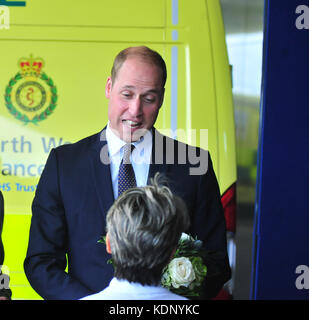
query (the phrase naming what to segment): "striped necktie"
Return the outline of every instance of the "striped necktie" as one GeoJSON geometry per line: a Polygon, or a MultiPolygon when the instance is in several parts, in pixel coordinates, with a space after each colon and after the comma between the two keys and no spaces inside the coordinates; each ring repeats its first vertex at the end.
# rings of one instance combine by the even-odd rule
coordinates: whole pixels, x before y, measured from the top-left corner
{"type": "Polygon", "coordinates": [[[123,153],[123,158],[120,165],[119,169],[118,178],[118,197],[126,190],[131,188],[136,187],[136,181],[134,171],[130,160],[130,156],[134,149],[134,145],[128,144],[126,144],[123,148],[124,152],[123,153]]]}

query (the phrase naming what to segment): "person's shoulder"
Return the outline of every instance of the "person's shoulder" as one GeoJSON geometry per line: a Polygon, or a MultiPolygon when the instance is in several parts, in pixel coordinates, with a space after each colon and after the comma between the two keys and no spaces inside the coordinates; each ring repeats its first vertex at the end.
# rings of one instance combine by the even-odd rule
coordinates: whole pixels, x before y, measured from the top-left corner
{"type": "Polygon", "coordinates": [[[67,143],[56,147],[51,149],[48,160],[52,161],[53,158],[62,163],[69,163],[71,166],[74,162],[76,164],[81,161],[83,162],[90,155],[92,150],[100,150],[101,132],[91,135],[76,142],[72,143],[67,143]]]}
{"type": "Polygon", "coordinates": [[[102,134],[103,132],[104,134],[105,130],[104,128],[103,130],[97,133],[93,134],[78,141],[77,142],[64,144],[54,148],[51,151],[51,153],[55,154],[58,159],[58,157],[63,158],[79,158],[83,156],[88,156],[90,150],[100,150],[100,145],[104,139],[103,137],[102,139],[102,134]]]}
{"type": "Polygon", "coordinates": [[[72,150],[73,151],[77,149],[79,150],[84,148],[88,148],[96,144],[96,143],[99,139],[99,137],[100,133],[96,133],[92,135],[91,135],[80,140],[76,142],[72,143],[64,144],[55,148],[55,150],[62,152],[64,151],[68,151],[72,150]]]}
{"type": "Polygon", "coordinates": [[[162,300],[189,300],[189,299],[185,297],[172,292],[166,288],[161,287],[160,290],[159,294],[157,297],[158,291],[156,294],[155,300],[159,299],[162,300]]]}
{"type": "Polygon", "coordinates": [[[100,291],[99,293],[92,294],[84,297],[78,300],[102,300],[100,291]]]}
{"type": "Polygon", "coordinates": [[[207,150],[194,145],[183,142],[179,140],[178,141],[178,137],[173,138],[160,132],[160,131],[154,128],[153,130],[154,140],[156,143],[156,139],[159,143],[162,141],[167,145],[173,145],[178,148],[185,149],[189,151],[204,152],[208,152],[206,153],[210,152],[207,150]]]}
{"type": "Polygon", "coordinates": [[[170,293],[168,294],[164,297],[163,295],[164,299],[165,300],[189,300],[189,299],[183,296],[178,295],[173,293],[170,293]]]}
{"type": "Polygon", "coordinates": [[[158,130],[154,129],[154,140],[155,145],[154,147],[155,153],[164,154],[169,161],[174,160],[173,165],[188,166],[194,171],[196,171],[195,175],[200,175],[206,173],[209,165],[212,167],[212,162],[210,154],[208,150],[180,141],[176,138],[172,138],[159,132],[158,130]],[[203,170],[199,170],[200,167],[203,170]]]}

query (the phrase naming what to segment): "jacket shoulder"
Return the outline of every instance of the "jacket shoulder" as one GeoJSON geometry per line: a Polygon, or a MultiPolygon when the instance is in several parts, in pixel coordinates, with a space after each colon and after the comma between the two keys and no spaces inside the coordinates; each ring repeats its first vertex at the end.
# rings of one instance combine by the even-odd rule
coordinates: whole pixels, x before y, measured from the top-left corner
{"type": "Polygon", "coordinates": [[[210,159],[210,156],[209,151],[202,148],[185,143],[178,140],[162,134],[157,130],[155,129],[153,133],[154,135],[153,141],[154,143],[154,150],[160,151],[161,147],[162,151],[167,153],[172,152],[174,153],[176,157],[181,155],[183,151],[186,155],[190,154],[194,154],[197,156],[201,155],[206,156],[210,159]]]}
{"type": "Polygon", "coordinates": [[[62,156],[71,155],[73,156],[78,153],[80,155],[86,152],[86,151],[96,147],[96,146],[99,142],[100,137],[100,133],[97,133],[82,139],[74,143],[61,145],[55,148],[54,149],[57,155],[64,155],[62,156]]]}

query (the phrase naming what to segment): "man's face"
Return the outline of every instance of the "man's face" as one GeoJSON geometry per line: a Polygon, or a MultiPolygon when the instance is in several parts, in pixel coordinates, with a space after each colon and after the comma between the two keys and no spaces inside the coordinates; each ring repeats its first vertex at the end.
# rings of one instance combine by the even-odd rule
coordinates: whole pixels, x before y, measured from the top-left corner
{"type": "Polygon", "coordinates": [[[108,118],[110,122],[110,126],[114,133],[126,142],[137,141],[141,136],[145,134],[145,129],[150,129],[154,124],[163,101],[164,91],[162,87],[161,71],[158,67],[149,63],[143,61],[135,57],[129,57],[123,64],[118,72],[116,80],[113,81],[110,77],[107,80],[105,92],[108,100],[109,98],[108,113],[108,118]]]}

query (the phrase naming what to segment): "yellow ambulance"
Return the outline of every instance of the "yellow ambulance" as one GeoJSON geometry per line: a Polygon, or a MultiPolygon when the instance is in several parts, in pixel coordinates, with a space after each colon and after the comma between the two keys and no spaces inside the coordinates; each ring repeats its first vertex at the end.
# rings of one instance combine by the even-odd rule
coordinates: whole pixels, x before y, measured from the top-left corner
{"type": "MultiPolygon", "coordinates": [[[[105,82],[110,73],[112,63],[116,54],[126,46],[146,45],[161,53],[167,64],[168,72],[165,100],[156,123],[156,128],[190,144],[197,145],[210,150],[215,170],[219,183],[227,222],[230,265],[235,266],[235,246],[233,240],[235,232],[236,189],[236,165],[234,116],[230,72],[225,41],[224,28],[219,0],[116,0],[112,1],[102,0],[85,1],[81,0],[26,0],[22,1],[1,1],[0,12],[0,169],[0,186],[5,202],[5,216],[2,237],[5,249],[5,264],[10,271],[12,299],[40,299],[39,295],[30,287],[23,270],[23,262],[26,254],[31,216],[31,205],[39,178],[50,150],[58,145],[73,142],[100,131],[107,121],[107,101],[104,94],[105,82]]],[[[232,286],[231,280],[225,288],[225,296],[230,297],[232,286]]]]}

